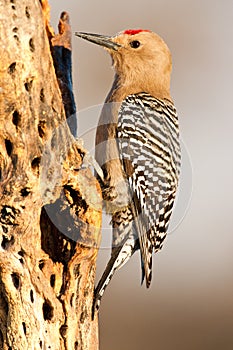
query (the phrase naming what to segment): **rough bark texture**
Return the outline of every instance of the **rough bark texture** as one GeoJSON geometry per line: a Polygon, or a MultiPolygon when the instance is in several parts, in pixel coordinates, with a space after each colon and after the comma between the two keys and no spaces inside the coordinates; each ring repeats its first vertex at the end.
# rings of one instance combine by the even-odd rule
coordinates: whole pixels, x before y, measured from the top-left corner
{"type": "Polygon", "coordinates": [[[40,349],[69,350],[98,349],[98,330],[97,319],[91,322],[91,311],[97,250],[101,223],[101,198],[99,186],[89,169],[81,169],[85,151],[72,135],[76,133],[75,117],[66,123],[66,118],[74,116],[76,110],[72,92],[70,30],[67,13],[62,14],[59,29],[59,35],[55,36],[49,24],[49,9],[47,1],[31,0],[0,0],[0,187],[0,349],[40,349]]]}

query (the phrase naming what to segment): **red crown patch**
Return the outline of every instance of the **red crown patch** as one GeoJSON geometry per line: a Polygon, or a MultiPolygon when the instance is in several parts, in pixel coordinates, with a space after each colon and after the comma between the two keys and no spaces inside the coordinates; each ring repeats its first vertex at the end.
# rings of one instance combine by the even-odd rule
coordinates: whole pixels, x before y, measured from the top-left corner
{"type": "Polygon", "coordinates": [[[137,34],[141,32],[150,32],[150,30],[136,29],[137,30],[128,29],[130,30],[125,30],[123,34],[133,35],[137,34]]]}

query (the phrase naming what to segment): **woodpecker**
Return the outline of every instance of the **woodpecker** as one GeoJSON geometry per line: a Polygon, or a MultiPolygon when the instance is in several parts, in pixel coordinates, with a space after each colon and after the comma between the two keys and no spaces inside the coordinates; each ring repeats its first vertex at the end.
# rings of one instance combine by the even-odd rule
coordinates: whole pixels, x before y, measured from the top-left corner
{"type": "Polygon", "coordinates": [[[178,119],[177,112],[170,94],[170,82],[172,63],[170,51],[164,41],[156,34],[149,30],[126,30],[113,37],[80,32],[74,33],[79,37],[102,46],[110,53],[115,71],[115,78],[111,89],[107,96],[99,121],[96,136],[96,159],[103,171],[103,196],[107,212],[112,215],[112,224],[113,232],[111,257],[103,274],[96,288],[93,307],[94,312],[99,309],[101,298],[114,273],[122,267],[139,248],[141,256],[142,282],[145,278],[146,286],[150,286],[152,275],[152,253],[161,250],[167,231],[177,190],[181,163],[178,119]]]}

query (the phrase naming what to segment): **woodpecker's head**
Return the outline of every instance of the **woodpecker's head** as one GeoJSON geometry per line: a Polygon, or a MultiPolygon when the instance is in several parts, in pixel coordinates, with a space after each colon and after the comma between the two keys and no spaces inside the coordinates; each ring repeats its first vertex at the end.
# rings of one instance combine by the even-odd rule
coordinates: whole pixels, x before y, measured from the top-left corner
{"type": "Polygon", "coordinates": [[[112,37],[108,36],[80,32],[76,32],[75,35],[94,43],[100,45],[106,49],[112,57],[114,67],[123,84],[128,86],[134,84],[134,86],[138,86],[136,90],[146,91],[156,95],[155,90],[159,96],[170,98],[170,78],[172,66],[171,54],[165,42],[156,34],[148,30],[139,30],[126,30],[112,37]]]}

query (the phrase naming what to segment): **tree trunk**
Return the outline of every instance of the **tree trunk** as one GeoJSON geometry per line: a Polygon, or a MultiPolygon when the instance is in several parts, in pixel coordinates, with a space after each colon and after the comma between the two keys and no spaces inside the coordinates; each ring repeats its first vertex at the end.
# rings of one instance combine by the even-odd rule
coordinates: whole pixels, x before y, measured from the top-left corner
{"type": "Polygon", "coordinates": [[[55,36],[49,24],[49,9],[47,1],[31,0],[0,0],[0,179],[0,349],[35,350],[40,349],[69,350],[98,349],[98,328],[97,319],[91,321],[91,314],[97,251],[100,236],[101,216],[101,192],[98,184],[90,170],[81,168],[85,151],[75,138],[76,129],[75,106],[72,89],[71,66],[71,35],[68,14],[62,13],[59,28],[59,35],[55,36]]]}

